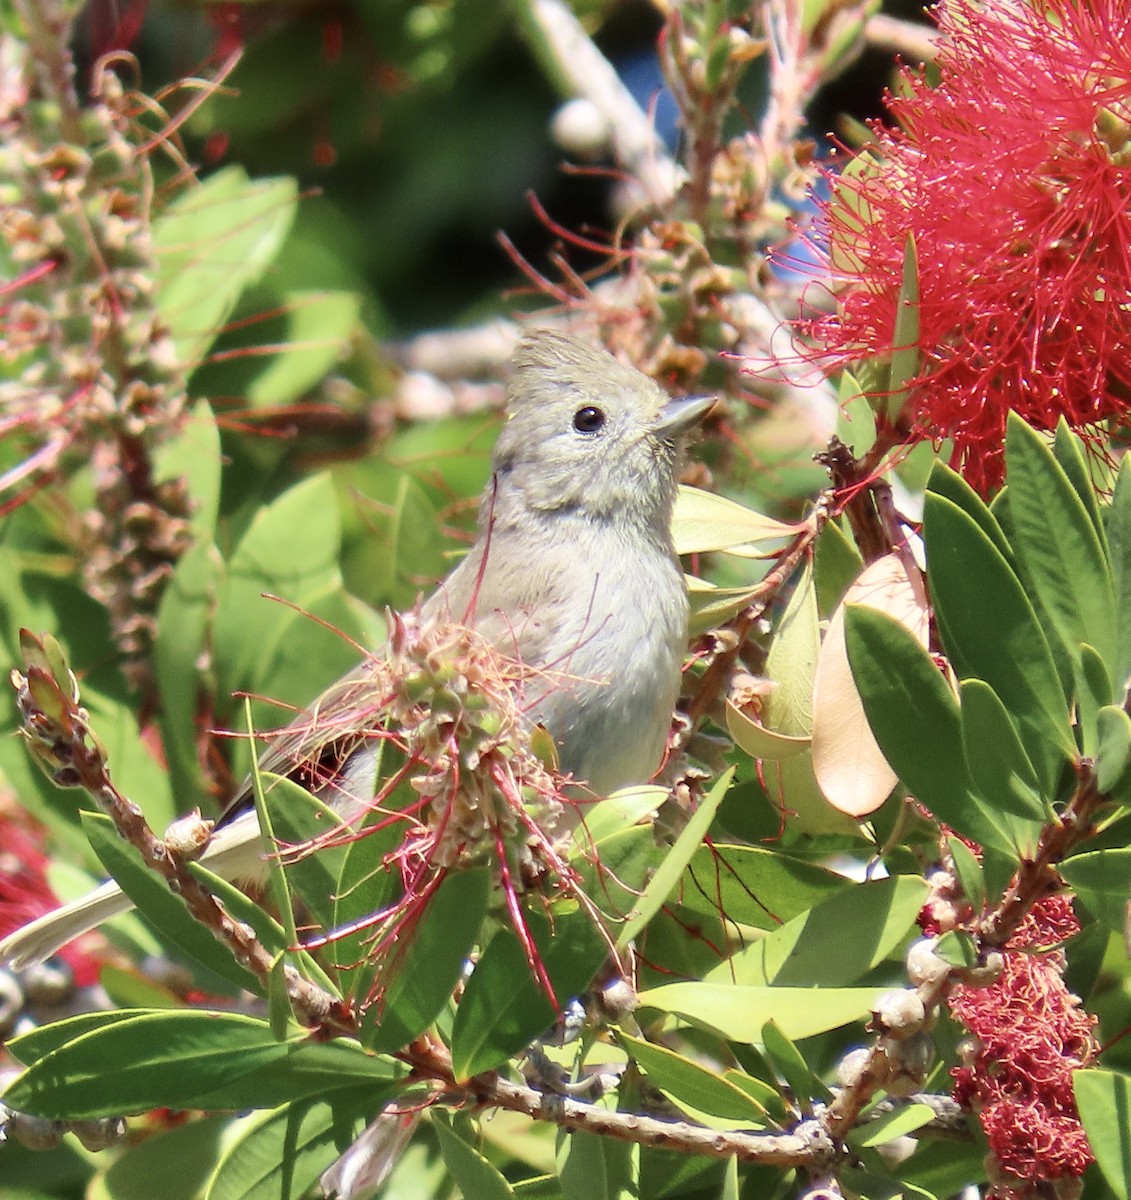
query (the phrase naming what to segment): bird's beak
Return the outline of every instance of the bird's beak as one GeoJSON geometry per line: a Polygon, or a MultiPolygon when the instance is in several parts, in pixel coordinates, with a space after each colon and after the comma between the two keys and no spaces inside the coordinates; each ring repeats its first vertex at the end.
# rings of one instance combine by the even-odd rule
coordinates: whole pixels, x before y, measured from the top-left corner
{"type": "Polygon", "coordinates": [[[718,397],[713,395],[693,395],[670,399],[660,411],[655,429],[657,433],[669,438],[676,438],[697,424],[716,404],[718,397]]]}

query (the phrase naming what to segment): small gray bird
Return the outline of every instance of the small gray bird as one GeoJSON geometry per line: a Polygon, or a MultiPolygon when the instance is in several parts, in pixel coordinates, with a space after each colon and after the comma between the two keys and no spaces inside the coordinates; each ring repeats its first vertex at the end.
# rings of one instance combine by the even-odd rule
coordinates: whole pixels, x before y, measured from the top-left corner
{"type": "MultiPolygon", "coordinates": [[[[560,768],[599,796],[648,779],[659,766],[677,694],[687,638],[688,601],[670,530],[679,458],[678,441],[714,404],[714,397],[669,398],[652,380],[603,351],[564,334],[543,330],[528,333],[516,350],[508,391],[506,422],[494,450],[492,478],[480,505],[477,543],[423,606],[424,621],[465,621],[504,653],[546,673],[527,685],[522,708],[531,724],[543,725],[557,744],[560,768]]],[[[112,882],[18,930],[0,943],[0,957],[17,970],[43,960],[66,943],[132,905],[112,882]]],[[[253,807],[218,826],[202,861],[227,879],[260,874],[265,851],[253,807]]],[[[373,793],[372,755],[356,749],[326,799],[349,821],[373,793]]],[[[324,720],[334,704],[332,687],[315,706],[324,720]]],[[[278,744],[264,754],[267,769],[277,769],[278,744]]]]}

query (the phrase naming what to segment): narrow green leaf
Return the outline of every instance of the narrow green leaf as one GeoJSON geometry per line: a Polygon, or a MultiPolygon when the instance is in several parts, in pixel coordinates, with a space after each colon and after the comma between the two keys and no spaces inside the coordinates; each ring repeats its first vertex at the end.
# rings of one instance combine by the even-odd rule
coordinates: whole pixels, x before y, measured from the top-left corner
{"type": "Polygon", "coordinates": [[[948,836],[946,840],[948,850],[955,866],[955,871],[964,895],[970,902],[976,912],[983,908],[986,896],[986,885],[981,863],[964,841],[956,837],[948,836]]]}
{"type": "Polygon", "coordinates": [[[747,557],[762,557],[770,546],[776,546],[800,532],[800,527],[770,518],[718,494],[689,487],[680,487],[677,496],[672,525],[673,538],[678,554],[686,554],[725,551],[747,557]]]}
{"type": "Polygon", "coordinates": [[[692,858],[679,893],[679,900],[684,907],[709,915],[723,914],[728,921],[761,929],[771,930],[813,907],[824,898],[844,892],[854,886],[846,877],[817,864],[790,857],[779,849],[714,843],[709,846],[701,846],[692,858]]]}
{"type": "Polygon", "coordinates": [[[1111,666],[1111,675],[1115,689],[1114,700],[1121,703],[1131,677],[1131,457],[1125,455],[1121,461],[1111,504],[1107,511],[1106,527],[1115,589],[1117,634],[1115,654],[1111,666]]]}
{"type": "Polygon", "coordinates": [[[1080,1117],[1086,1131],[1089,1143],[1101,1172],[1118,1200],[1128,1200],[1131,1177],[1131,1077],[1098,1069],[1085,1069],[1073,1072],[1074,1093],[1080,1117]]]}
{"type": "Polygon", "coordinates": [[[638,1200],[639,1188],[640,1148],[632,1144],[582,1131],[571,1133],[562,1133],[559,1137],[556,1159],[563,1200],[638,1200]]]}
{"type": "Polygon", "coordinates": [[[183,554],[163,591],[158,609],[156,642],[154,648],[154,668],[160,696],[161,741],[169,760],[169,772],[173,790],[181,809],[189,810],[206,790],[196,737],[196,722],[202,684],[200,664],[225,567],[216,546],[203,540],[183,554]]]}
{"type": "Polygon", "coordinates": [[[732,767],[719,778],[706,796],[701,800],[697,809],[665,856],[627,917],[617,938],[616,946],[623,949],[647,924],[670,897],[686,867],[706,836],[721,802],[731,785],[736,769],[732,767]]]}
{"type": "Polygon", "coordinates": [[[80,816],[83,829],[96,855],[145,919],[162,935],[197,962],[238,988],[260,994],[261,987],[257,977],[236,962],[227,948],[215,939],[212,933],[190,915],[182,899],[171,891],[165,881],[147,868],[139,852],[119,836],[110,818],[102,813],[82,812],[80,816]]]}
{"type": "Polygon", "coordinates": [[[846,608],[846,644],[853,675],[870,726],[883,754],[905,787],[942,822],[976,841],[983,825],[968,796],[969,782],[962,751],[960,707],[941,671],[913,635],[891,617],[871,608],[853,605],[846,608]]]}
{"type": "Polygon", "coordinates": [[[716,983],[678,982],[646,990],[640,994],[640,1006],[680,1016],[695,1025],[716,1032],[728,1040],[753,1044],[759,1041],[767,1021],[775,1020],[785,1035],[796,1040],[832,1030],[868,1016],[885,989],[880,987],[843,988],[759,987],[716,983]]]}
{"type": "MultiPolygon", "coordinates": [[[[161,1200],[199,1200],[221,1154],[223,1134],[228,1122],[227,1116],[192,1120],[154,1133],[119,1150],[100,1181],[86,1193],[90,1200],[97,1196],[105,1200],[153,1200],[158,1189],[161,1200]]],[[[11,1200],[23,1200],[22,1194],[17,1191],[11,1200]]]]}
{"type": "MultiPolygon", "coordinates": [[[[345,855],[345,844],[322,846],[318,840],[346,830],[341,817],[334,809],[287,776],[265,773],[262,777],[262,806],[257,800],[257,808],[268,844],[277,847],[278,854],[268,856],[272,871],[282,871],[273,877],[284,885],[273,890],[282,892],[284,902],[292,889],[309,913],[326,931],[333,927],[335,889],[345,855]]],[[[298,940],[297,933],[292,933],[292,944],[298,940]]]]}
{"type": "MultiPolygon", "coordinates": [[[[455,1017],[451,1046],[453,1070],[458,1080],[492,1069],[529,1044],[555,1021],[556,1011],[539,980],[534,975],[516,931],[504,927],[488,944],[466,985],[455,1017]]],[[[564,907],[549,920],[540,912],[526,911],[524,916],[537,956],[551,982],[558,1009],[572,998],[581,994],[608,957],[610,942],[589,912],[564,907]]]]}
{"type": "Polygon", "coordinates": [[[894,348],[891,358],[886,413],[893,420],[903,407],[909,385],[919,373],[921,360],[919,318],[920,291],[917,250],[913,235],[908,234],[904,252],[901,287],[897,302],[892,344],[894,348]]]}
{"type": "Polygon", "coordinates": [[[814,576],[819,612],[827,618],[840,602],[848,588],[864,567],[863,559],[853,541],[845,534],[836,520],[830,520],[824,525],[817,539],[814,551],[814,576]]]}
{"type": "Polygon", "coordinates": [[[266,1021],[231,1013],[192,1011],[146,1012],[85,1033],[42,1056],[5,1092],[5,1099],[15,1108],[45,1116],[78,1119],[142,1112],[156,1107],[191,1108],[196,1097],[288,1056],[288,1045],[277,1043],[266,1021]]]}
{"type": "Polygon", "coordinates": [[[910,931],[928,893],[923,879],[905,875],[859,884],[827,899],[715,966],[704,976],[705,982],[720,983],[728,979],[742,985],[813,986],[838,987],[850,984],[893,954],[910,931]]]}
{"type": "Polygon", "coordinates": [[[1080,656],[1077,671],[1077,730],[1082,752],[1085,756],[1094,758],[1097,752],[1098,728],[1098,718],[1100,710],[1114,701],[1119,702],[1123,697],[1115,695],[1107,665],[1091,645],[1083,644],[1080,648],[1080,656]]]}
{"type": "Polygon", "coordinates": [[[1123,708],[1114,706],[1105,706],[1097,713],[1097,727],[1098,733],[1096,755],[1097,786],[1102,793],[1111,792],[1124,776],[1131,756],[1131,719],[1123,708]]]}
{"type": "MultiPolygon", "coordinates": [[[[1052,813],[1042,796],[1041,786],[1018,732],[997,693],[980,679],[964,679],[962,686],[962,749],[974,788],[995,808],[1023,818],[1023,823],[1009,826],[1024,838],[1039,835],[1041,825],[1052,813]],[[1033,823],[1035,832],[1026,832],[1025,821],[1033,823]]],[[[1034,847],[1025,842],[1023,851],[1021,845],[1014,847],[1025,857],[1034,847]]]]}
{"type": "Polygon", "coordinates": [[[833,1097],[828,1088],[812,1070],[792,1040],[786,1036],[777,1022],[772,1020],[763,1025],[761,1040],[764,1052],[792,1091],[795,1099],[807,1115],[811,1111],[808,1101],[829,1102],[833,1097]]]}
{"type": "Polygon", "coordinates": [[[456,1131],[451,1117],[439,1108],[432,1108],[432,1123],[444,1161],[456,1185],[464,1197],[473,1197],[477,1200],[513,1200],[515,1194],[510,1184],[494,1165],[485,1158],[456,1131]]]}
{"type": "Polygon", "coordinates": [[[991,510],[963,477],[941,460],[936,460],[932,466],[928,481],[928,487],[931,492],[952,502],[970,517],[986,535],[1005,560],[1013,566],[1013,551],[1001,526],[991,510]]]}
{"type": "Polygon", "coordinates": [[[1131,897],[1131,848],[1120,847],[1100,850],[1072,856],[1060,865],[1059,870],[1089,912],[1116,934],[1123,936],[1126,930],[1127,905],[1131,897]]]}
{"type": "Polygon", "coordinates": [[[820,643],[819,618],[811,570],[805,569],[797,580],[795,588],[778,623],[773,641],[767,655],[765,673],[776,685],[767,697],[764,722],[768,728],[790,736],[809,735],[812,731],[812,708],[813,680],[820,643]]]}
{"type": "Polygon", "coordinates": [[[314,1186],[319,1177],[356,1138],[382,1103],[369,1089],[349,1089],[328,1095],[325,1099],[305,1099],[268,1112],[258,1113],[237,1123],[205,1194],[205,1200],[296,1200],[314,1186]]]}
{"type": "Polygon", "coordinates": [[[35,1027],[6,1041],[5,1048],[19,1062],[29,1066],[54,1051],[86,1034],[104,1029],[123,1021],[133,1020],[141,1016],[167,1012],[167,1007],[86,1013],[35,1027]]]}
{"type": "MultiPolygon", "coordinates": [[[[845,370],[840,373],[837,385],[837,434],[856,458],[863,458],[875,443],[875,416],[867,395],[865,382],[851,371],[845,370]]],[[[856,550],[859,566],[853,577],[858,574],[864,563],[856,550]]]]}
{"type": "Polygon", "coordinates": [[[1076,756],[1069,720],[1067,701],[1044,632],[1017,576],[984,532],[967,514],[945,498],[928,493],[925,500],[924,534],[928,566],[928,581],[948,657],[961,678],[978,677],[990,685],[1022,729],[1024,742],[1031,749],[1042,788],[1051,792],[1065,760],[1076,756]]]}
{"type": "Polygon", "coordinates": [[[274,958],[269,976],[267,992],[269,1025],[276,1039],[282,1042],[286,1037],[291,1025],[292,1013],[287,989],[285,970],[285,954],[279,953],[274,958]]]}
{"type": "Polygon", "coordinates": [[[293,179],[249,180],[242,167],[230,166],[212,174],[200,185],[182,192],[153,223],[153,246],[157,263],[156,302],[163,321],[172,332],[179,362],[198,364],[231,311],[244,288],[259,277],[277,253],[296,213],[297,185],[293,179]]]}
{"type": "Polygon", "coordinates": [[[1102,545],[1106,548],[1103,517],[1097,497],[1097,486],[1093,480],[1085,454],[1082,440],[1071,428],[1062,414],[1057,422],[1052,449],[1054,457],[1069,480],[1086,510],[1102,545]]]}
{"type": "Polygon", "coordinates": [[[364,1011],[361,1035],[362,1044],[377,1051],[397,1051],[427,1029],[448,1004],[480,933],[487,913],[492,887],[491,871],[485,866],[449,872],[412,929],[409,941],[388,965],[388,975],[376,1000],[364,1011]]]}
{"type": "Polygon", "coordinates": [[[1010,486],[1011,538],[1023,573],[1071,655],[1077,656],[1081,642],[1091,644],[1107,662],[1115,651],[1115,595],[1107,551],[1088,510],[1062,468],[1058,464],[1045,440],[1016,414],[1010,412],[1006,441],[1006,459],[1010,486]]]}
{"type": "MultiPolygon", "coordinates": [[[[766,1128],[768,1123],[767,1104],[761,1103],[748,1092],[725,1080],[718,1072],[664,1047],[621,1033],[617,1040],[640,1066],[653,1084],[694,1118],[721,1118],[727,1127],[766,1128]]],[[[769,1086],[758,1081],[767,1095],[767,1102],[780,1111],[780,1098],[769,1086]]]]}
{"type": "Polygon", "coordinates": [[[910,1134],[928,1124],[934,1119],[935,1112],[928,1104],[912,1103],[892,1111],[874,1120],[870,1120],[852,1130],[847,1139],[851,1145],[861,1148],[879,1146],[910,1134]]]}

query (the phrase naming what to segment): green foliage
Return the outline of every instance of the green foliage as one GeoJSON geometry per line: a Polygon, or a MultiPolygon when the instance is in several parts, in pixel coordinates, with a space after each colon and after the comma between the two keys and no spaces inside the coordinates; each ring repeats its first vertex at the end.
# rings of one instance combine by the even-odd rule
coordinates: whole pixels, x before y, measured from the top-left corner
{"type": "MultiPolygon", "coordinates": [[[[735,695],[709,695],[679,788],[644,785],[581,807],[555,845],[560,871],[535,870],[508,841],[424,871],[406,829],[428,803],[383,727],[374,810],[343,834],[333,810],[309,791],[323,763],[294,763],[273,731],[386,638],[385,606],[408,609],[460,553],[488,467],[494,415],[394,424],[395,355],[372,340],[399,313],[435,320],[491,293],[481,281],[426,266],[462,220],[510,211],[501,194],[524,158],[540,173],[549,161],[535,106],[484,104],[482,70],[510,11],[459,0],[452,4],[360,3],[349,12],[390,63],[371,122],[389,130],[371,163],[367,117],[341,97],[371,88],[373,68],[350,37],[341,64],[310,71],[311,18],[298,13],[250,44],[235,81],[244,95],[219,97],[190,119],[190,138],[230,133],[246,162],[274,162],[267,177],[232,164],[178,189],[164,175],[152,222],[154,298],[194,403],[146,446],[146,487],[183,486],[188,542],[159,593],[148,690],[120,669],[113,626],[82,572],[78,518],[102,492],[81,443],[50,487],[6,515],[0,554],[0,639],[8,665],[19,668],[21,626],[59,637],[116,784],[158,833],[176,816],[237,792],[249,773],[269,858],[267,889],[245,893],[196,862],[185,867],[264,950],[270,968],[230,951],[112,826],[31,768],[12,712],[0,717],[0,766],[6,786],[49,832],[53,853],[115,878],[139,910],[114,937],[124,954],[99,966],[111,1009],[53,1020],[9,1040],[4,1049],[25,1068],[3,1094],[9,1108],[71,1123],[130,1115],[132,1139],[97,1156],[67,1144],[35,1165],[19,1147],[0,1146],[0,1174],[29,1198],[299,1200],[366,1128],[392,1145],[390,1195],[635,1199],[782,1196],[796,1185],[788,1170],[700,1152],[714,1135],[778,1135],[827,1116],[847,1048],[867,1039],[897,1055],[876,1011],[909,982],[904,960],[943,870],[959,922],[934,948],[960,981],[975,978],[992,950],[977,927],[1015,877],[1064,837],[1039,882],[1071,889],[1091,927],[1066,949],[1070,984],[1106,1002],[1104,1035],[1125,1027],[1126,962],[1114,951],[1126,929],[1131,742],[1131,466],[1109,479],[1063,422],[1051,439],[1011,417],[1006,445],[1008,488],[990,505],[939,461],[929,469],[922,531],[933,634],[929,646],[883,610],[848,605],[844,641],[868,727],[899,788],[866,822],[831,806],[813,770],[814,686],[829,624],[875,547],[857,546],[844,493],[796,523],[759,512],[769,476],[815,477],[789,444],[754,444],[742,422],[703,451],[727,495],[681,489],[672,534],[687,561],[698,658],[736,668],[735,695]],[[300,200],[313,101],[324,105],[342,166],[321,198],[300,200]],[[544,1120],[535,1129],[491,1119],[500,1081],[544,1120]],[[1063,835],[1083,796],[1089,806],[1074,841],[1063,835]],[[621,1138],[595,1135],[596,1117],[620,1120],[621,1138]],[[301,1006],[303,985],[327,1001],[319,1014],[301,1006]],[[189,1114],[182,1126],[161,1127],[155,1109],[189,1114]],[[654,1107],[665,1124],[633,1141],[654,1107]],[[145,956],[175,969],[150,978],[145,956]]],[[[984,1179],[983,1145],[933,1143],[934,1110],[880,1076],[836,1141],[849,1149],[837,1170],[846,1195],[944,1198],[984,1179]],[[913,1135],[918,1148],[896,1168],[878,1151],[913,1135]]],[[[718,374],[719,290],[750,287],[748,252],[708,204],[693,222],[684,209],[660,239],[674,266],[645,288],[718,374]],[[694,279],[713,327],[681,290],[694,279]],[[676,261],[680,238],[705,258],[676,261]]],[[[842,433],[863,457],[890,426],[874,424],[866,389],[887,392],[878,415],[897,423],[920,367],[917,247],[907,243],[892,356],[841,380],[842,433]]],[[[1112,1057],[1075,1075],[1076,1100],[1103,1178],[1116,1196],[1128,1196],[1127,1061],[1112,1057]]],[[[731,1],[686,10],[703,84],[727,108],[761,45],[739,54],[748,7],[731,1]]],[[[814,61],[832,68],[849,53],[865,9],[825,30],[837,4],[806,0],[801,17],[814,61]]],[[[918,1038],[935,1056],[912,1082],[945,1092],[961,1035],[937,997],[918,1038]]],[[[871,216],[857,192],[837,191],[833,262],[850,267],[871,216]]],[[[537,827],[538,798],[526,793],[512,816],[537,827]]],[[[716,208],[746,214],[758,199],[741,191],[716,208]]],[[[865,154],[846,168],[849,177],[883,169],[865,154]]],[[[902,474],[922,485],[929,447],[902,474]]],[[[714,666],[688,668],[691,693],[714,666]]],[[[87,872],[71,867],[73,892],[86,890],[87,872]]],[[[647,351],[672,338],[655,327],[647,351]]]]}

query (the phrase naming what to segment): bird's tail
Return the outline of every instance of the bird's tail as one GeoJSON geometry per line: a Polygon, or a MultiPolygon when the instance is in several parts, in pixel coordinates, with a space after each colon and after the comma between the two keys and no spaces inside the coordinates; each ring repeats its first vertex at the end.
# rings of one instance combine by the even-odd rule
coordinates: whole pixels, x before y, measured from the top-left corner
{"type": "Polygon", "coordinates": [[[0,960],[7,962],[16,971],[43,962],[69,942],[113,917],[129,910],[133,905],[116,884],[109,882],[82,897],[31,922],[0,941],[0,960]]]}
{"type": "MultiPolygon", "coordinates": [[[[0,941],[0,961],[17,971],[44,961],[72,940],[132,908],[134,904],[111,880],[84,896],[29,923],[0,941]]],[[[253,878],[263,871],[263,846],[253,809],[217,829],[202,859],[209,869],[227,879],[253,878]]]]}

